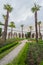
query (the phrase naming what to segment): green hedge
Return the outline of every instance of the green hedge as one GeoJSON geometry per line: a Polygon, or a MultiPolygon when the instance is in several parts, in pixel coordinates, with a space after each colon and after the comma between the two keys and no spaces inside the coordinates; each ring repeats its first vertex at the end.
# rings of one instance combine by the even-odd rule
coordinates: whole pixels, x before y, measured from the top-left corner
{"type": "Polygon", "coordinates": [[[40,61],[43,60],[43,44],[41,42],[37,43],[32,42],[29,46],[28,53],[27,52],[27,57],[26,61],[27,65],[33,65],[31,64],[35,65],[39,65],[40,61]]]}
{"type": "Polygon", "coordinates": [[[17,38],[7,39],[5,43],[4,40],[0,38],[0,48],[4,46],[8,45],[16,41],[24,40],[24,37],[23,39],[21,38],[17,38]]]}
{"type": "Polygon", "coordinates": [[[20,41],[19,40],[18,38],[7,39],[4,43],[4,40],[0,38],[0,48],[4,46],[8,45],[16,41],[20,41]]]}
{"type": "Polygon", "coordinates": [[[15,45],[19,43],[18,42],[14,42],[14,43],[7,45],[1,48],[0,49],[0,53],[1,53],[9,49],[15,45]]]}

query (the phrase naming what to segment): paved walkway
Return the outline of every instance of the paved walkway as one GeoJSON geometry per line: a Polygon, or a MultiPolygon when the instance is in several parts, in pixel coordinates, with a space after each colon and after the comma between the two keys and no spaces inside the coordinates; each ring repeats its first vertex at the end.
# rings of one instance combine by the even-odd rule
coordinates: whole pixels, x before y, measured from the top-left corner
{"type": "Polygon", "coordinates": [[[23,47],[27,41],[28,40],[23,40],[20,45],[16,47],[16,48],[3,58],[0,60],[0,65],[5,65],[12,61],[18,54],[23,47]]]}

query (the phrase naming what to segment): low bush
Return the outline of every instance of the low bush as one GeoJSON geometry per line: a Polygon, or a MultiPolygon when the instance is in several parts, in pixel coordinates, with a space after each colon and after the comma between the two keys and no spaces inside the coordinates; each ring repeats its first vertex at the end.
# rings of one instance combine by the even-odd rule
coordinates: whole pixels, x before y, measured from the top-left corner
{"type": "Polygon", "coordinates": [[[35,41],[35,39],[33,38],[28,38],[28,41],[35,41]]]}
{"type": "Polygon", "coordinates": [[[4,41],[1,37],[0,40],[0,47],[3,45],[4,41]]]}
{"type": "Polygon", "coordinates": [[[40,39],[38,42],[39,44],[43,44],[43,40],[40,39]]]}
{"type": "Polygon", "coordinates": [[[13,39],[9,39],[5,41],[1,38],[0,39],[0,48],[6,45],[10,44],[16,40],[13,39]]]}
{"type": "Polygon", "coordinates": [[[0,53],[1,53],[9,49],[15,45],[19,43],[18,42],[14,42],[11,44],[9,44],[1,48],[0,49],[0,53]]]}
{"type": "Polygon", "coordinates": [[[4,43],[4,40],[0,38],[0,48],[4,46],[8,45],[16,41],[20,41],[22,39],[17,38],[7,39],[4,43]]]}
{"type": "Polygon", "coordinates": [[[34,43],[36,44],[32,43],[31,43],[29,47],[28,54],[27,52],[27,57],[26,61],[27,65],[39,65],[40,63],[43,59],[43,44],[38,43],[40,44],[34,43]]]}

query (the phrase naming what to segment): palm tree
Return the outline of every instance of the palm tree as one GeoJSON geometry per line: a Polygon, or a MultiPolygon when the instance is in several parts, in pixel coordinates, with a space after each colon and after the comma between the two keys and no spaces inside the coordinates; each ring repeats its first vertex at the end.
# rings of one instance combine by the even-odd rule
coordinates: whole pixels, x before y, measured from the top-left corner
{"type": "MultiPolygon", "coordinates": [[[[29,26],[30,30],[30,34],[32,31],[32,26],[29,26]]],[[[30,35],[30,37],[31,37],[31,36],[30,35]]]]}
{"type": "Polygon", "coordinates": [[[40,27],[41,21],[38,22],[39,28],[39,39],[40,37],[40,27]]]}
{"type": "Polygon", "coordinates": [[[9,14],[12,10],[12,7],[11,6],[7,4],[8,5],[4,5],[4,8],[7,12],[6,16],[4,16],[5,20],[4,32],[4,38],[3,36],[4,40],[6,40],[7,32],[7,28],[8,24],[9,14]]]}
{"type": "Polygon", "coordinates": [[[10,23],[9,27],[11,27],[11,39],[12,37],[13,28],[15,28],[15,25],[13,21],[11,22],[10,23]]]}
{"type": "Polygon", "coordinates": [[[21,26],[22,30],[22,39],[23,37],[23,25],[24,27],[23,23],[21,26]]]}
{"type": "Polygon", "coordinates": [[[38,42],[38,36],[37,25],[37,11],[41,10],[40,9],[40,6],[35,4],[34,3],[34,7],[31,8],[33,9],[31,9],[34,14],[35,12],[35,25],[36,37],[36,42],[38,42]]]}

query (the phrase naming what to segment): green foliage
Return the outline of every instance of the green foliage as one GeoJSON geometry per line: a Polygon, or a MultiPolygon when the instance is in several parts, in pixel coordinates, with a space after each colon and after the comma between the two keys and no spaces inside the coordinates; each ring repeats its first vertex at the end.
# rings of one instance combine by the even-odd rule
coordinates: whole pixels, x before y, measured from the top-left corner
{"type": "Polygon", "coordinates": [[[16,42],[17,44],[20,40],[24,40],[19,38],[18,38],[15,38],[11,39],[6,40],[6,41],[5,43],[3,39],[0,39],[0,53],[3,52],[8,49],[15,45],[16,45],[16,42]]]}
{"type": "Polygon", "coordinates": [[[41,61],[39,65],[43,65],[43,61],[41,61]]]}
{"type": "Polygon", "coordinates": [[[0,49],[0,53],[2,53],[7,50],[9,49],[18,43],[19,42],[14,42],[16,43],[9,44],[1,48],[0,49]]]}
{"type": "Polygon", "coordinates": [[[10,12],[11,12],[13,8],[12,9],[11,5],[7,4],[8,5],[4,5],[4,9],[5,9],[10,12]]]}
{"type": "Polygon", "coordinates": [[[33,42],[29,45],[28,54],[27,52],[27,57],[26,61],[27,65],[33,65],[31,64],[35,65],[39,65],[40,61],[43,60],[43,44],[39,43],[40,44],[34,43],[33,42]]]}
{"type": "Polygon", "coordinates": [[[39,26],[41,23],[41,21],[39,21],[38,24],[39,26]]]}
{"type": "Polygon", "coordinates": [[[7,45],[20,40],[21,39],[17,38],[7,39],[4,43],[4,40],[0,38],[0,48],[7,45]]]}
{"type": "Polygon", "coordinates": [[[34,38],[28,38],[28,41],[36,42],[34,38]]]}
{"type": "Polygon", "coordinates": [[[29,26],[30,30],[32,30],[32,26],[29,26]]]}
{"type": "Polygon", "coordinates": [[[10,23],[9,27],[15,28],[15,25],[13,21],[11,22],[10,23]]]}
{"type": "Polygon", "coordinates": [[[13,46],[7,50],[1,53],[0,55],[0,59],[1,59],[7,54],[10,52],[20,44],[21,43],[17,43],[17,44],[13,46]]]}
{"type": "Polygon", "coordinates": [[[21,40],[24,40],[19,38],[8,39],[8,40],[6,40],[6,42],[4,42],[4,40],[2,39],[0,41],[2,40],[3,41],[0,48],[0,51],[1,53],[0,53],[0,59],[2,59],[7,54],[12,51],[14,48],[17,47],[20,43],[21,40]],[[1,50],[3,50],[1,51],[1,50]],[[2,52],[2,51],[4,51],[2,52]],[[3,42],[4,42],[4,43],[3,42]]]}
{"type": "Polygon", "coordinates": [[[4,20],[6,20],[7,19],[7,15],[3,15],[4,20]]]}
{"type": "Polygon", "coordinates": [[[22,23],[21,27],[25,26],[23,25],[22,23]]]}
{"type": "Polygon", "coordinates": [[[30,38],[31,32],[27,32],[26,37],[26,38],[30,38]]]}
{"type": "Polygon", "coordinates": [[[26,65],[26,63],[25,62],[28,50],[29,44],[27,43],[23,48],[18,55],[11,63],[7,64],[8,65],[26,65]]]}
{"type": "Polygon", "coordinates": [[[32,9],[32,13],[33,12],[39,11],[40,10],[40,6],[35,4],[34,3],[34,7],[32,7],[31,11],[32,9]]]}
{"type": "Polygon", "coordinates": [[[43,60],[43,44],[42,43],[37,44],[37,43],[33,43],[32,41],[31,43],[28,43],[24,47],[20,52],[17,57],[12,62],[6,65],[32,65],[33,64],[33,65],[43,65],[43,61],[40,63],[41,60],[43,60]],[[31,63],[32,63],[32,64],[31,63]],[[34,64],[33,63],[34,63],[34,64]],[[40,63],[40,64],[39,63],[40,63]]]}

